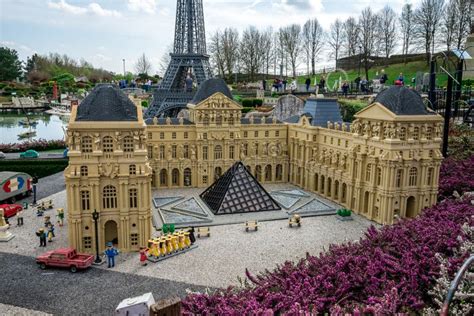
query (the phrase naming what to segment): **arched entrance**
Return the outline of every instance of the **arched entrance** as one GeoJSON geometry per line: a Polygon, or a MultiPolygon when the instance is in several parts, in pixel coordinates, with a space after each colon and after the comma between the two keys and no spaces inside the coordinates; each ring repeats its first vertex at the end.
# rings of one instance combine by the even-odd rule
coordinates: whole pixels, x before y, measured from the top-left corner
{"type": "Polygon", "coordinates": [[[265,181],[269,182],[272,181],[272,166],[270,165],[266,165],[265,170],[265,181]]]}
{"type": "Polygon", "coordinates": [[[369,205],[369,193],[367,190],[364,195],[364,206],[363,211],[366,215],[368,213],[369,205]]]}
{"type": "Polygon", "coordinates": [[[318,191],[319,175],[316,173],[314,176],[314,191],[316,192],[318,191]]]}
{"type": "Polygon", "coordinates": [[[415,217],[416,216],[416,212],[415,205],[416,205],[415,201],[415,197],[411,196],[407,199],[406,206],[406,217],[411,218],[415,217]]]}
{"type": "Polygon", "coordinates": [[[334,196],[334,199],[337,200],[339,199],[339,185],[340,185],[338,180],[335,180],[334,196]]]}
{"type": "Polygon", "coordinates": [[[321,182],[320,189],[320,193],[324,195],[325,181],[325,177],[323,176],[321,176],[321,182]]]}
{"type": "Polygon", "coordinates": [[[184,171],[184,186],[191,186],[192,180],[192,173],[190,168],[186,168],[184,171]]]}
{"type": "Polygon", "coordinates": [[[104,227],[105,243],[111,242],[115,245],[119,244],[118,243],[118,235],[117,224],[115,221],[111,220],[110,220],[106,222],[104,227]]]}
{"type": "Polygon", "coordinates": [[[255,178],[259,181],[261,182],[262,178],[262,169],[260,165],[257,165],[255,168],[255,178]]]}

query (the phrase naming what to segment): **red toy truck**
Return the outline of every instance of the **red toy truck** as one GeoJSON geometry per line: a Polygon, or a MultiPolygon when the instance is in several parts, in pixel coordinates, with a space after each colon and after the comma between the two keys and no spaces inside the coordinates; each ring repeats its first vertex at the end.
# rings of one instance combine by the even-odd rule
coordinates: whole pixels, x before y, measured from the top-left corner
{"type": "Polygon", "coordinates": [[[42,270],[46,269],[47,266],[56,267],[68,268],[71,272],[75,273],[79,269],[85,269],[91,266],[94,259],[94,255],[84,254],[78,254],[74,248],[62,248],[51,251],[49,251],[37,257],[36,260],[42,270]]]}

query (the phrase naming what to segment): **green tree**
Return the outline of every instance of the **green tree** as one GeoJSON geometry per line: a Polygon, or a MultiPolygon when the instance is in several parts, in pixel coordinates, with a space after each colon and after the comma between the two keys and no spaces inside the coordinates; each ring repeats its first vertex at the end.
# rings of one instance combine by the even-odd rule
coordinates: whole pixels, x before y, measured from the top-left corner
{"type": "Polygon", "coordinates": [[[19,60],[17,51],[13,49],[6,47],[0,47],[0,81],[11,81],[21,76],[22,72],[22,62],[19,60]]]}

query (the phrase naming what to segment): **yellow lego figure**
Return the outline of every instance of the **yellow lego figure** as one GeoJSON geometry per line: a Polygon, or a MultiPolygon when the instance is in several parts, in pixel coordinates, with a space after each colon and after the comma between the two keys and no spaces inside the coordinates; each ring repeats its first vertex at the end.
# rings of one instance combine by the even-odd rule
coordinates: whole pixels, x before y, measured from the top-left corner
{"type": "Polygon", "coordinates": [[[166,242],[164,238],[163,237],[159,239],[159,244],[160,254],[164,256],[167,255],[168,252],[167,251],[166,242]]]}
{"type": "Polygon", "coordinates": [[[178,236],[176,234],[172,234],[170,238],[171,238],[172,246],[174,251],[178,251],[180,250],[178,242],[178,236]]]}
{"type": "Polygon", "coordinates": [[[190,247],[191,245],[190,232],[186,231],[185,233],[184,231],[184,240],[186,247],[190,247]]]}
{"type": "Polygon", "coordinates": [[[178,245],[180,250],[182,250],[186,248],[185,240],[185,236],[184,236],[183,232],[180,232],[178,236],[178,245]]]}
{"type": "Polygon", "coordinates": [[[150,255],[156,258],[160,256],[160,252],[158,246],[158,242],[156,241],[151,241],[149,248],[149,252],[148,250],[149,255],[150,255]]]}
{"type": "Polygon", "coordinates": [[[166,247],[167,253],[169,254],[173,253],[174,250],[172,242],[171,237],[167,236],[169,237],[165,237],[166,247]]]}

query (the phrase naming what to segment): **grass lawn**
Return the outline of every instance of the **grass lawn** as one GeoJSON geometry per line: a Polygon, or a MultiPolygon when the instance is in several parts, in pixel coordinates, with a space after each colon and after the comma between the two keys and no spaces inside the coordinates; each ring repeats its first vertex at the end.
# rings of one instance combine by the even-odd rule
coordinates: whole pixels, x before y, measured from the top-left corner
{"type": "MultiPolygon", "coordinates": [[[[385,67],[374,67],[369,70],[369,79],[375,78],[377,70],[380,73],[383,68],[388,77],[388,83],[391,84],[397,79],[400,73],[403,73],[406,85],[411,85],[411,79],[415,77],[418,71],[425,73],[429,72],[429,65],[427,65],[425,61],[418,61],[414,62],[395,64],[385,67]]],[[[347,77],[347,80],[352,81],[358,76],[358,69],[352,69],[354,70],[332,72],[326,75],[326,84],[331,88],[334,84],[335,80],[339,80],[340,76],[344,81],[347,77]]],[[[437,86],[445,86],[447,81],[447,76],[443,74],[437,74],[437,86]]],[[[306,80],[307,76],[300,76],[297,81],[302,84],[306,80]]],[[[363,67],[362,66],[360,71],[361,77],[365,76],[363,67]]],[[[319,81],[321,74],[316,74],[315,78],[319,81]]],[[[314,76],[311,76],[312,84],[314,83],[314,76]]]]}

